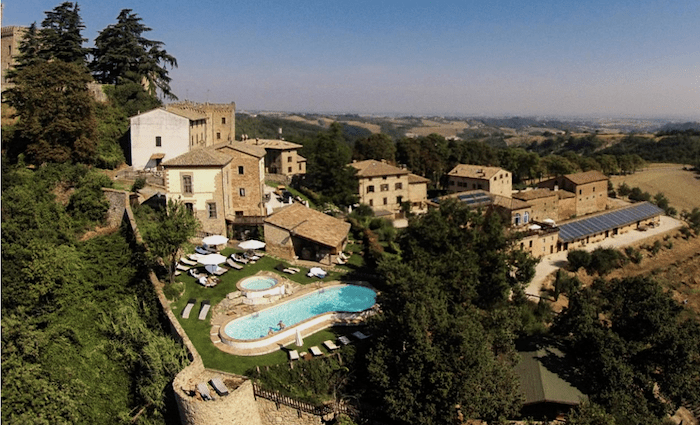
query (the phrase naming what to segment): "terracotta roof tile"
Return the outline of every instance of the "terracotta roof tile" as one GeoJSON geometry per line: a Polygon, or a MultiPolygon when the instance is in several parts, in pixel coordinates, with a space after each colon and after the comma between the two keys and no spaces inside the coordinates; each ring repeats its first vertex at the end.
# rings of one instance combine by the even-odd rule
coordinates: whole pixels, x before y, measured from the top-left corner
{"type": "Polygon", "coordinates": [[[575,184],[577,185],[590,183],[609,179],[602,172],[595,170],[590,171],[570,174],[565,175],[565,177],[575,184]]]}
{"type": "Polygon", "coordinates": [[[232,160],[231,156],[225,154],[209,148],[201,148],[195,149],[166,161],[161,164],[165,167],[196,166],[203,166],[220,167],[226,165],[232,160]]]}
{"type": "Polygon", "coordinates": [[[220,152],[225,153],[229,149],[233,149],[240,152],[253,156],[260,158],[264,157],[266,153],[265,149],[261,147],[249,145],[245,143],[233,141],[232,143],[225,142],[211,146],[215,149],[220,152]]]}
{"type": "Polygon", "coordinates": [[[278,211],[264,220],[265,222],[287,230],[292,234],[331,247],[335,247],[341,244],[346,237],[350,229],[350,223],[343,221],[307,207],[301,204],[296,203],[278,211]]]}
{"type": "Polygon", "coordinates": [[[274,149],[287,150],[300,149],[304,146],[302,145],[282,140],[272,139],[248,139],[242,142],[243,143],[253,146],[257,146],[265,148],[274,149]]]}
{"type": "Polygon", "coordinates": [[[507,172],[503,169],[498,167],[489,167],[478,165],[462,164],[458,164],[447,174],[450,176],[454,176],[471,178],[486,179],[490,179],[495,175],[500,172],[507,172]]]}
{"type": "Polygon", "coordinates": [[[384,162],[375,160],[365,160],[351,163],[350,165],[358,170],[357,175],[359,177],[376,177],[394,175],[400,175],[409,174],[408,170],[393,166],[384,162]]]}
{"type": "Polygon", "coordinates": [[[207,119],[207,115],[202,112],[189,109],[182,109],[175,107],[170,106],[166,106],[167,111],[180,116],[187,118],[191,120],[198,120],[207,119]]]}
{"type": "Polygon", "coordinates": [[[549,197],[553,196],[557,196],[556,192],[549,189],[543,188],[529,190],[512,193],[512,197],[525,201],[536,199],[549,197]]]}
{"type": "Polygon", "coordinates": [[[430,180],[421,176],[415,175],[417,174],[410,173],[408,177],[409,183],[410,184],[428,183],[430,180]]]}

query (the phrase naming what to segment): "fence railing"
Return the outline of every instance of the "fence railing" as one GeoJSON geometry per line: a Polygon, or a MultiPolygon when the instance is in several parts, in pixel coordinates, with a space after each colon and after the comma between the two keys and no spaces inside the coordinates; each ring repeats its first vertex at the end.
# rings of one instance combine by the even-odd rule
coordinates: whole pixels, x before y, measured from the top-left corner
{"type": "Polygon", "coordinates": [[[357,417],[358,413],[354,408],[344,405],[337,405],[332,406],[326,405],[317,405],[301,401],[284,395],[278,392],[264,389],[258,383],[253,383],[254,396],[266,399],[274,402],[277,406],[284,405],[292,408],[298,411],[307,413],[318,416],[323,416],[335,413],[342,413],[350,416],[357,417]]]}

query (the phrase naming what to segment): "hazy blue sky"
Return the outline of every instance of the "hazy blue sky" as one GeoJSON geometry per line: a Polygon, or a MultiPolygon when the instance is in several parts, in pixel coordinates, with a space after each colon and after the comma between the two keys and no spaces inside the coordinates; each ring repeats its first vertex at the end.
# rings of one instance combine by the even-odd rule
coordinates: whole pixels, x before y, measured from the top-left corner
{"type": "MultiPolygon", "coordinates": [[[[79,3],[90,45],[100,30],[113,23],[122,8],[132,8],[152,30],[146,37],[165,42],[165,48],[178,59],[179,67],[171,72],[174,92],[182,99],[217,102],[235,101],[239,110],[271,110],[327,112],[494,115],[567,115],[700,118],[700,0],[652,0],[460,1],[231,1],[130,0],[126,1],[87,0],[79,3]]],[[[55,7],[60,1],[32,0],[4,0],[3,25],[27,25],[44,20],[44,12],[55,7]]]]}

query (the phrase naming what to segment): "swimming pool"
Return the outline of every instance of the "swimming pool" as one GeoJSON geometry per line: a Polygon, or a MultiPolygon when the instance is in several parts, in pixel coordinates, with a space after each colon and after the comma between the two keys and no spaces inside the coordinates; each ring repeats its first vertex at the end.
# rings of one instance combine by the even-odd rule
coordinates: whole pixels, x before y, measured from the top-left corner
{"type": "Polygon", "coordinates": [[[257,276],[252,276],[254,277],[247,278],[241,281],[240,284],[241,289],[246,290],[263,290],[268,289],[273,287],[278,283],[277,279],[271,277],[257,276]]]}
{"type": "Polygon", "coordinates": [[[283,322],[286,328],[291,327],[310,318],[331,312],[358,312],[368,309],[376,303],[376,292],[370,288],[352,285],[341,285],[319,290],[309,294],[244,317],[229,322],[224,328],[224,333],[227,337],[238,340],[254,340],[266,337],[271,329],[275,332],[280,331],[279,322],[283,322]]]}

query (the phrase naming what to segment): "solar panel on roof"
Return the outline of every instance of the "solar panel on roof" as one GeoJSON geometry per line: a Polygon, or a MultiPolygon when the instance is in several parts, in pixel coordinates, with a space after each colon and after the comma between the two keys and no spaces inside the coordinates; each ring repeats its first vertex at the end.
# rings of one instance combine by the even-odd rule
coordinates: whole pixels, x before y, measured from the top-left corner
{"type": "Polygon", "coordinates": [[[563,242],[567,242],[609,230],[653,217],[662,214],[663,210],[652,204],[646,202],[624,209],[570,223],[563,224],[559,226],[560,231],[559,237],[563,242]]]}

